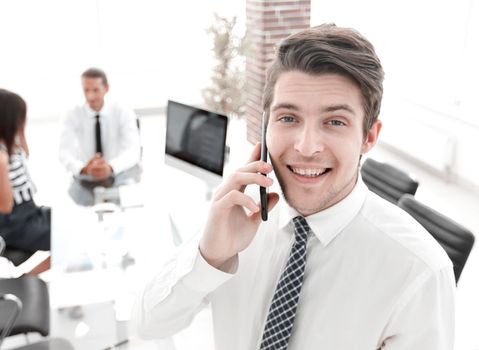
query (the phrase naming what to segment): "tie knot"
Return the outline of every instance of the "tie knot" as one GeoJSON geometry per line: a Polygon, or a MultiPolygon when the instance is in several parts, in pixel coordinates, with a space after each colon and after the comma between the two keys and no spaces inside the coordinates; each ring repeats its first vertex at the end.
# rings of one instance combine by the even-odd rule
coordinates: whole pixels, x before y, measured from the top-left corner
{"type": "Polygon", "coordinates": [[[96,116],[95,114],[95,118],[98,122],[100,117],[98,113],[96,116]]]}
{"type": "Polygon", "coordinates": [[[298,216],[293,219],[295,238],[296,243],[305,244],[307,240],[309,231],[310,231],[310,228],[307,222],[304,217],[300,216],[298,216]]]}

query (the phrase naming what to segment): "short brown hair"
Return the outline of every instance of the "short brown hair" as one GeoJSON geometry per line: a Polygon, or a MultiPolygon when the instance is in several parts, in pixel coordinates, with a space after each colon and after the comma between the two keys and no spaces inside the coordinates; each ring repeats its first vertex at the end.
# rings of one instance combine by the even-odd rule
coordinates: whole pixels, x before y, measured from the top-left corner
{"type": "Polygon", "coordinates": [[[15,138],[18,132],[25,127],[27,107],[25,102],[22,97],[14,93],[4,89],[0,89],[0,138],[4,141],[9,155],[13,154],[15,143],[15,138]]]}
{"type": "Polygon", "coordinates": [[[108,86],[108,80],[105,72],[102,70],[98,68],[94,68],[92,67],[83,72],[81,76],[83,78],[101,78],[102,80],[103,85],[108,86]]]}
{"type": "Polygon", "coordinates": [[[332,24],[324,24],[319,26],[310,28],[292,35],[280,43],[277,49],[276,56],[267,72],[267,77],[263,97],[263,108],[269,117],[269,110],[273,97],[275,84],[282,73],[295,70],[309,74],[317,75],[333,73],[345,76],[356,82],[361,91],[365,115],[363,123],[363,135],[365,136],[378,117],[380,109],[383,91],[382,83],[384,78],[384,73],[380,61],[375,52],[372,44],[354,29],[342,28],[332,24]]]}

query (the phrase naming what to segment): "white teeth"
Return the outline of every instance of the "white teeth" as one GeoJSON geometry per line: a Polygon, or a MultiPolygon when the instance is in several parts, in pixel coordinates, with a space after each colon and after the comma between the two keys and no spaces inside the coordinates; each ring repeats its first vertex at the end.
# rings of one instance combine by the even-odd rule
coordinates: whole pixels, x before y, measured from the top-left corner
{"type": "Polygon", "coordinates": [[[325,168],[315,169],[308,169],[291,167],[292,171],[297,174],[302,176],[311,177],[315,177],[320,175],[324,173],[326,170],[325,168]]]}

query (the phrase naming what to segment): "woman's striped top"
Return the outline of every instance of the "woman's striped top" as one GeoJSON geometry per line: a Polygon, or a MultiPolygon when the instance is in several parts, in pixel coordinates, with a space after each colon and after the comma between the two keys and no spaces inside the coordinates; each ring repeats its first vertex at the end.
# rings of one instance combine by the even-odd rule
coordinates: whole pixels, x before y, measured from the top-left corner
{"type": "MultiPolygon", "coordinates": [[[[26,154],[20,147],[16,147],[14,153],[9,158],[9,169],[8,174],[12,189],[13,198],[16,205],[19,205],[25,202],[31,201],[36,190],[35,186],[28,171],[26,154]]],[[[0,148],[6,151],[6,147],[0,144],[0,148]]]]}

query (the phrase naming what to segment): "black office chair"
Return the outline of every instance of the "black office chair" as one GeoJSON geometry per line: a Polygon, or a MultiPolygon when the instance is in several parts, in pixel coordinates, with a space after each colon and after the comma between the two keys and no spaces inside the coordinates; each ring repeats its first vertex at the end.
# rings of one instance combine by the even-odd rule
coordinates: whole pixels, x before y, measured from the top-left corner
{"type": "MultiPolygon", "coordinates": [[[[21,299],[14,295],[9,293],[3,294],[0,293],[0,304],[5,304],[5,306],[1,308],[2,312],[0,312],[0,322],[3,322],[3,327],[0,334],[0,348],[6,336],[12,335],[15,329],[17,322],[21,316],[24,309],[24,304],[21,299]],[[9,313],[4,310],[9,308],[13,310],[9,313]]],[[[21,346],[10,350],[74,350],[73,346],[65,339],[56,338],[52,338],[21,346]]]]}
{"type": "MultiPolygon", "coordinates": [[[[0,312],[0,346],[6,336],[36,332],[43,336],[48,336],[50,329],[50,317],[48,288],[45,282],[36,276],[24,276],[17,278],[0,278],[0,301],[13,303],[14,308],[11,319],[8,316],[9,312],[0,312]]],[[[32,350],[37,349],[71,349],[71,347],[61,347],[65,344],[64,340],[51,339],[37,343],[26,345],[16,349],[32,350]]],[[[4,240],[0,235],[0,256],[4,256],[6,245],[4,240]]]]}
{"type": "Polygon", "coordinates": [[[409,194],[413,195],[416,193],[419,183],[405,172],[387,163],[382,163],[370,158],[367,158],[361,167],[361,175],[363,180],[369,189],[383,198],[395,204],[396,204],[403,194],[409,194]]]}
{"type": "Polygon", "coordinates": [[[472,232],[440,213],[416,200],[412,195],[406,194],[399,200],[398,205],[412,216],[437,240],[444,249],[453,263],[456,282],[457,283],[470,253],[474,244],[475,238],[472,232]]]}
{"type": "MultiPolygon", "coordinates": [[[[18,278],[12,278],[0,279],[0,295],[7,294],[13,294],[21,300],[23,305],[21,312],[8,335],[13,335],[34,332],[40,333],[43,337],[49,334],[50,317],[49,308],[49,296],[47,286],[45,282],[36,276],[23,276],[18,278]]],[[[0,315],[0,330],[5,328],[5,322],[0,315]]]]}

